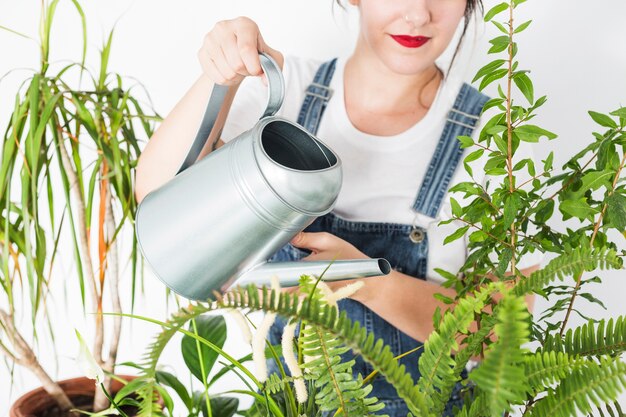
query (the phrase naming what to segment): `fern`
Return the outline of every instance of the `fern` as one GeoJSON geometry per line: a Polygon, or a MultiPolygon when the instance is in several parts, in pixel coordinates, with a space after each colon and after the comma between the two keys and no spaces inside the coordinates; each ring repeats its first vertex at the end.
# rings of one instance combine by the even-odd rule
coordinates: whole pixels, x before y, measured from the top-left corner
{"type": "Polygon", "coordinates": [[[521,346],[528,341],[529,332],[528,325],[528,311],[523,297],[516,297],[509,295],[505,295],[501,302],[496,316],[498,321],[495,327],[495,332],[498,338],[496,342],[491,345],[482,364],[470,374],[470,378],[474,381],[486,397],[487,405],[491,416],[500,416],[503,410],[510,410],[511,405],[522,403],[528,388],[522,364],[524,351],[521,346]]]}
{"type": "Polygon", "coordinates": [[[473,297],[466,297],[459,300],[453,311],[449,311],[445,314],[437,331],[432,332],[425,344],[423,352],[419,360],[419,368],[421,376],[417,385],[425,395],[429,406],[435,415],[441,415],[454,385],[460,379],[454,372],[455,361],[451,356],[452,349],[459,348],[455,337],[460,333],[467,333],[476,313],[481,312],[487,297],[494,289],[494,285],[490,285],[473,297]]]}
{"type": "Polygon", "coordinates": [[[268,375],[268,379],[265,381],[263,389],[266,393],[271,394],[275,394],[284,391],[285,387],[285,384],[293,382],[294,378],[289,376],[282,377],[274,373],[268,375]]]}
{"type": "Polygon", "coordinates": [[[552,335],[548,335],[543,346],[543,351],[548,351],[563,352],[572,355],[589,356],[616,355],[626,351],[626,316],[620,316],[615,321],[612,317],[607,324],[605,320],[598,321],[597,326],[592,320],[574,330],[568,329],[564,338],[558,334],[552,335]]]}
{"type": "Polygon", "coordinates": [[[586,246],[581,246],[568,253],[564,253],[553,259],[543,268],[534,272],[528,277],[520,281],[513,289],[513,294],[519,296],[533,292],[540,291],[547,285],[557,278],[562,281],[567,276],[572,276],[581,273],[583,270],[592,271],[598,268],[605,269],[620,269],[623,265],[623,261],[613,249],[607,248],[590,248],[586,246]]]}
{"type": "Polygon", "coordinates": [[[361,355],[363,359],[379,371],[396,390],[399,396],[405,400],[409,409],[418,416],[429,416],[425,398],[403,366],[398,364],[389,347],[384,344],[382,339],[378,339],[375,344],[373,334],[366,331],[358,322],[352,323],[343,310],[337,317],[337,309],[332,306],[320,304],[318,300],[307,298],[301,301],[297,297],[287,293],[275,293],[264,288],[260,297],[255,285],[251,285],[245,288],[238,287],[218,298],[218,305],[222,308],[249,308],[253,310],[259,310],[272,311],[287,317],[303,320],[336,338],[356,353],[361,355]],[[278,297],[277,308],[272,302],[278,297]]]}
{"type": "Polygon", "coordinates": [[[626,386],[626,363],[621,362],[619,358],[602,357],[599,364],[593,361],[588,361],[585,365],[573,371],[569,376],[564,379],[556,389],[549,392],[547,396],[539,400],[532,409],[531,416],[561,417],[576,416],[578,410],[584,414],[591,413],[593,404],[598,407],[606,403],[615,401],[620,393],[626,386]]]}
{"type": "Polygon", "coordinates": [[[528,381],[530,387],[529,392],[533,396],[540,392],[545,391],[547,386],[558,382],[568,376],[570,373],[586,363],[585,359],[575,356],[571,356],[562,352],[536,352],[536,353],[525,357],[524,361],[525,375],[528,381]]]}
{"type": "Polygon", "coordinates": [[[620,406],[618,402],[615,402],[612,404],[605,405],[606,409],[606,414],[602,411],[601,407],[597,407],[598,413],[596,414],[602,417],[606,417],[608,413],[608,417],[626,417],[626,413],[624,413],[620,406]]]}
{"type": "MultiPolygon", "coordinates": [[[[377,397],[365,398],[371,391],[372,385],[363,386],[362,375],[355,381],[353,377],[352,367],[355,361],[341,362],[341,355],[349,350],[339,338],[315,325],[310,326],[304,321],[305,326],[301,332],[302,351],[304,358],[305,378],[313,380],[317,388],[316,401],[322,411],[340,410],[339,415],[352,415],[365,416],[384,408],[384,403],[378,403],[377,397]]],[[[300,280],[300,288],[309,298],[313,302],[312,306],[328,307],[321,290],[309,276],[303,275],[300,280]]]]}

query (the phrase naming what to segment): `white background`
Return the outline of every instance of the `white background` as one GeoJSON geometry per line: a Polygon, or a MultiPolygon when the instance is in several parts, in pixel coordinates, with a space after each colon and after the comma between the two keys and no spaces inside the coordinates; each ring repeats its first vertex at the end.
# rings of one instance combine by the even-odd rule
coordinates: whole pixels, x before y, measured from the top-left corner
{"type": "MultiPolygon", "coordinates": [[[[88,63],[94,72],[98,61],[97,53],[110,29],[117,22],[109,70],[137,78],[149,92],[157,112],[165,116],[200,73],[196,55],[204,34],[219,20],[246,15],[257,21],[268,44],[286,53],[323,58],[349,53],[352,49],[358,20],[355,13],[347,13],[336,7],[331,12],[331,1],[296,0],[286,1],[271,0],[187,1],[175,2],[140,0],[95,2],[81,1],[88,19],[88,63]]],[[[532,71],[536,97],[547,94],[548,101],[535,120],[537,124],[558,134],[558,139],[535,147],[536,159],[541,160],[551,151],[555,152],[555,167],[559,167],[576,151],[592,140],[591,132],[595,127],[586,110],[608,112],[626,104],[626,25],[626,3],[621,0],[603,0],[591,3],[579,0],[532,0],[520,7],[518,23],[533,18],[533,23],[527,31],[518,36],[520,66],[532,71]]],[[[90,322],[85,322],[76,285],[75,271],[72,266],[70,251],[66,249],[65,256],[57,263],[56,290],[50,307],[59,363],[54,365],[52,343],[43,335],[38,351],[47,369],[57,378],[77,376],[80,372],[73,361],[77,350],[73,329],[77,328],[87,337],[91,337],[90,322]]],[[[51,62],[57,69],[68,60],[78,60],[80,51],[80,27],[78,18],[69,1],[60,2],[53,29],[51,62]]],[[[624,299],[624,273],[620,272],[601,273],[605,283],[593,287],[594,295],[604,301],[608,312],[579,300],[577,306],[588,315],[599,318],[626,314],[624,299]]],[[[34,42],[0,30],[0,76],[14,68],[37,68],[39,49],[34,42]]],[[[36,38],[40,2],[33,0],[0,0],[0,24],[36,38]]],[[[476,70],[486,62],[487,40],[495,35],[495,30],[478,24],[468,31],[466,47],[455,68],[471,79],[476,70]]],[[[137,321],[125,321],[119,361],[138,360],[157,330],[156,326],[137,321]]],[[[39,385],[27,371],[16,368],[11,382],[9,368],[2,365],[0,369],[0,415],[4,415],[13,401],[21,394],[39,385]]],[[[147,270],[145,278],[145,291],[136,302],[136,313],[163,320],[168,312],[163,286],[147,270]]],[[[4,132],[18,86],[29,74],[24,69],[9,74],[0,84],[0,129],[4,132]]],[[[177,342],[170,344],[161,361],[187,381],[177,342]]],[[[249,352],[236,327],[229,327],[230,335],[225,349],[236,357],[249,352]]],[[[130,276],[126,268],[122,284],[122,296],[125,309],[130,310],[130,276]]],[[[217,389],[223,390],[242,387],[232,377],[217,389]]],[[[128,253],[129,230],[121,242],[121,253],[128,253]]],[[[535,310],[541,312],[549,303],[539,299],[535,310]]],[[[623,248],[623,237],[613,235],[623,248]]],[[[582,321],[574,316],[572,326],[582,321]]],[[[29,320],[27,314],[23,320],[25,328],[29,320]]],[[[486,9],[497,3],[489,0],[486,9]]],[[[170,300],[169,311],[174,307],[170,300]]]]}

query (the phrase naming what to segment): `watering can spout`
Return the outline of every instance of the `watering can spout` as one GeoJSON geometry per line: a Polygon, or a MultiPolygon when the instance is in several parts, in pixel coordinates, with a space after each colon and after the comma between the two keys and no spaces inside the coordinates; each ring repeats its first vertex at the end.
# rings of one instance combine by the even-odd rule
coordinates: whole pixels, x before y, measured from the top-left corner
{"type": "Polygon", "coordinates": [[[271,276],[276,275],[282,287],[298,286],[300,275],[321,276],[323,281],[335,281],[358,278],[389,275],[391,268],[390,263],[384,258],[368,259],[323,261],[266,262],[259,265],[246,272],[234,282],[233,286],[242,286],[253,284],[260,286],[264,285],[271,286],[271,276]]]}

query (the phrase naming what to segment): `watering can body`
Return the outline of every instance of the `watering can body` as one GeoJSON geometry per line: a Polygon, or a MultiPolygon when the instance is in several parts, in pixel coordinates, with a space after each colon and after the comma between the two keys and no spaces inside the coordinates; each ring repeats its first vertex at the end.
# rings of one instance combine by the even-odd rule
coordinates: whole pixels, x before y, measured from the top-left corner
{"type": "MultiPolygon", "coordinates": [[[[329,261],[315,262],[265,263],[269,258],[318,217],[332,210],[342,183],[341,162],[337,155],[321,141],[296,124],[274,115],[282,102],[283,88],[281,72],[270,58],[261,53],[261,62],[268,77],[270,96],[265,114],[253,127],[199,161],[194,163],[211,129],[220,106],[216,104],[215,94],[223,94],[226,87],[215,85],[198,137],[178,174],[165,184],[149,193],[140,203],[136,215],[135,230],[141,252],[155,275],[175,292],[189,299],[204,300],[213,298],[213,291],[224,292],[237,282],[267,284],[271,275],[276,274],[285,286],[298,284],[294,274],[326,271],[329,261]]],[[[327,278],[337,279],[388,274],[390,267],[384,259],[336,261],[327,278]]]]}

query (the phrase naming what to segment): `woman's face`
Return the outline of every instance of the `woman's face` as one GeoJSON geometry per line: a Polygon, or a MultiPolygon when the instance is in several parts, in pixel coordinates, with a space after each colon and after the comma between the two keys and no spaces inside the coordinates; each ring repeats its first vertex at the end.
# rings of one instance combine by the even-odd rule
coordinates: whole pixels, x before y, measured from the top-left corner
{"type": "Polygon", "coordinates": [[[432,67],[435,61],[444,51],[452,39],[465,11],[467,0],[349,0],[352,5],[358,6],[360,13],[360,38],[356,53],[373,54],[391,70],[400,74],[416,74],[432,67]]]}

